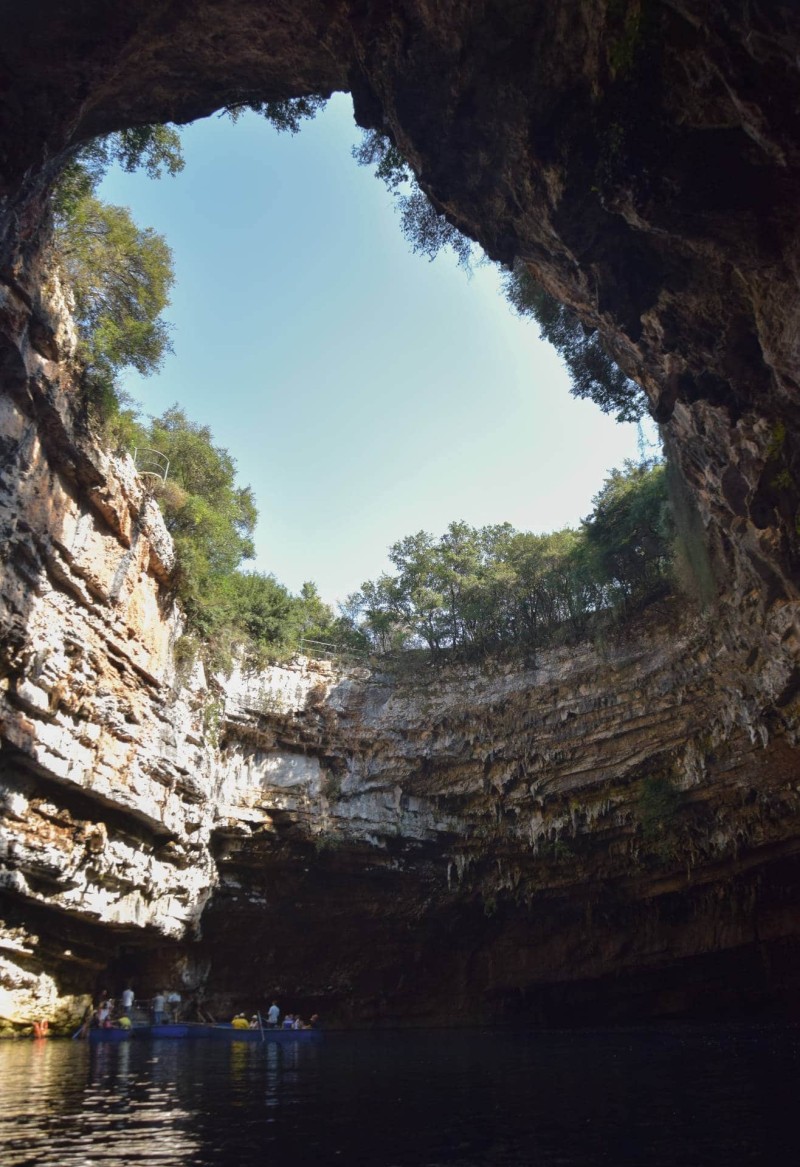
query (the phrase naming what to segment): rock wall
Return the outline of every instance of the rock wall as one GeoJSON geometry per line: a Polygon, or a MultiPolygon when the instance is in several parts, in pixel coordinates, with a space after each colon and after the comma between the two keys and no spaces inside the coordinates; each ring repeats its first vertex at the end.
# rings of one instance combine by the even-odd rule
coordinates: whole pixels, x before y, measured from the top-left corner
{"type": "Polygon", "coordinates": [[[87,1],[77,10],[44,0],[0,17],[0,376],[3,388],[0,691],[4,914],[0,1014],[24,1019],[35,1001],[66,1001],[100,974],[205,985],[223,1008],[275,989],[348,1018],[420,1018],[631,1015],[776,1001],[796,991],[798,614],[797,79],[800,21],[793,6],[699,0],[569,0],[554,4],[221,0],[186,5],[87,1]],[[721,597],[706,622],[664,611],[625,640],[545,655],[529,673],[455,674],[419,679],[334,674],[305,662],[261,678],[175,678],[170,649],[179,629],[168,595],[170,550],[154,506],[126,463],[112,463],[80,428],[69,375],[74,340],[40,260],[49,186],[72,150],[95,134],[160,119],[189,120],[235,101],[279,98],[349,88],[360,124],[389,131],[438,207],[497,259],[526,261],[545,286],[601,331],[624,368],[644,385],[710,545],[721,597]]]}
{"type": "MultiPolygon", "coordinates": [[[[409,666],[402,675],[299,659],[261,672],[206,679],[200,666],[178,677],[170,652],[181,626],[167,589],[172,551],[156,506],[128,461],[106,456],[74,419],[65,364],[46,360],[20,333],[17,354],[28,370],[25,388],[4,398],[2,416],[0,643],[0,1018],[21,1025],[44,1013],[68,1025],[85,992],[132,977],[144,996],[164,982],[202,993],[219,1012],[263,1002],[267,994],[346,1023],[500,1020],[513,1016],[565,1020],[777,1005],[798,988],[792,964],[800,932],[796,897],[800,811],[793,605],[772,606],[769,624],[737,629],[725,603],[712,614],[689,616],[680,600],[649,610],[636,627],[581,646],[548,650],[528,669],[409,666]]],[[[63,331],[56,288],[50,321],[63,331]]]]}
{"type": "Polygon", "coordinates": [[[0,98],[0,273],[32,296],[30,259],[40,240],[48,186],[70,151],[96,134],[158,120],[189,121],[230,103],[350,90],[359,124],[390,133],[438,208],[497,260],[526,262],[545,287],[601,332],[623,368],[643,385],[691,489],[701,498],[719,571],[771,599],[797,597],[800,499],[796,302],[800,254],[796,210],[800,188],[797,104],[800,18],[795,3],[697,0],[559,0],[559,4],[451,0],[433,5],[416,0],[295,0],[264,5],[261,0],[201,0],[193,5],[86,0],[78,12],[52,0],[0,14],[0,63],[6,80],[0,98]]]}

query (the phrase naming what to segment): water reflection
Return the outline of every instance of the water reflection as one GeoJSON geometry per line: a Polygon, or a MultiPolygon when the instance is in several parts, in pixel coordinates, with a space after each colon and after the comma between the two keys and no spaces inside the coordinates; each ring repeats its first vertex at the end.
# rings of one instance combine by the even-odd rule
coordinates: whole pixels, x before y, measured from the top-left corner
{"type": "Polygon", "coordinates": [[[5,1166],[119,1167],[123,1164],[208,1167],[293,1167],[298,1164],[398,1167],[690,1167],[796,1164],[797,1150],[794,1116],[800,1077],[800,1035],[797,1030],[717,1029],[588,1033],[509,1034],[496,1032],[328,1035],[322,1045],[147,1041],[90,1047],[70,1041],[0,1043],[0,1159],[5,1166]]]}
{"type": "Polygon", "coordinates": [[[43,1041],[28,1043],[5,1043],[0,1053],[0,1142],[4,1167],[34,1163],[62,1167],[104,1164],[108,1167],[136,1163],[152,1165],[198,1162],[199,1141],[190,1126],[191,1112],[182,1105],[166,1058],[135,1056],[142,1053],[129,1043],[90,1046],[66,1041],[43,1041]]]}

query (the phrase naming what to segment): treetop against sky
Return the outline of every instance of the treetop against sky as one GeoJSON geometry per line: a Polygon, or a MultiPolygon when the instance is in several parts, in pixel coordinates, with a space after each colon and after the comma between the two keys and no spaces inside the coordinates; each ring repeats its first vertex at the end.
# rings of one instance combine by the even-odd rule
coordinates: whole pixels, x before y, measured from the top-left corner
{"type": "Polygon", "coordinates": [[[281,135],[256,115],[206,119],[183,130],[184,170],[154,183],[143,173],[110,172],[98,193],[107,201],[129,206],[137,223],[164,233],[175,257],[176,283],[168,310],[174,352],[154,378],[128,377],[127,388],[149,414],[159,414],[177,401],[237,459],[239,483],[251,485],[259,508],[254,567],[273,573],[294,591],[313,578],[327,601],[341,599],[385,568],[387,547],[414,530],[442,533],[454,519],[477,526],[508,521],[518,528],[544,532],[580,522],[609,469],[638,454],[638,427],[616,423],[591,403],[570,397],[568,377],[554,349],[538,340],[536,323],[516,317],[502,293],[502,273],[488,264],[467,275],[449,252],[432,262],[409,251],[387,189],[351,157],[351,148],[361,140],[348,96],[341,95],[296,136],[281,135]]]}

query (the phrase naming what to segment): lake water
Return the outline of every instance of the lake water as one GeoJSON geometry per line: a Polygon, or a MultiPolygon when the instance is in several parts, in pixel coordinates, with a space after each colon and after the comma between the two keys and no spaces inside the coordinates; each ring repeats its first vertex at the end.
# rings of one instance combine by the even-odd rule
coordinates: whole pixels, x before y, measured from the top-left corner
{"type": "Polygon", "coordinates": [[[0,1043],[0,1164],[108,1167],[125,1164],[225,1167],[294,1167],[298,1165],[368,1167],[595,1167],[699,1167],[800,1164],[800,1029],[728,1027],[581,1032],[512,1033],[487,1030],[327,1034],[321,1044],[268,1045],[157,1041],[95,1046],[58,1040],[0,1043]]]}

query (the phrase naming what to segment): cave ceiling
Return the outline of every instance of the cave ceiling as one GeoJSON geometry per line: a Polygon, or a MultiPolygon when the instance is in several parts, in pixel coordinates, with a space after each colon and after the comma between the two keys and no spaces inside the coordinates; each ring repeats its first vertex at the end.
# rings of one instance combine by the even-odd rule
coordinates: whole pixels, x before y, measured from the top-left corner
{"type": "Polygon", "coordinates": [[[766,590],[768,602],[795,595],[798,535],[797,363],[798,195],[798,51],[800,19],[794,5],[694,0],[516,2],[393,2],[214,0],[114,5],[95,0],[70,5],[43,0],[7,7],[0,27],[4,81],[0,103],[0,188],[4,209],[0,258],[7,276],[24,285],[29,253],[39,244],[47,187],[72,148],[98,134],[155,121],[188,122],[232,103],[350,90],[358,123],[390,133],[439,210],[501,263],[523,261],[550,292],[576,310],[587,327],[599,329],[621,366],[641,384],[698,501],[723,574],[766,590]],[[776,464],[775,431],[780,424],[781,445],[776,464]]]}

